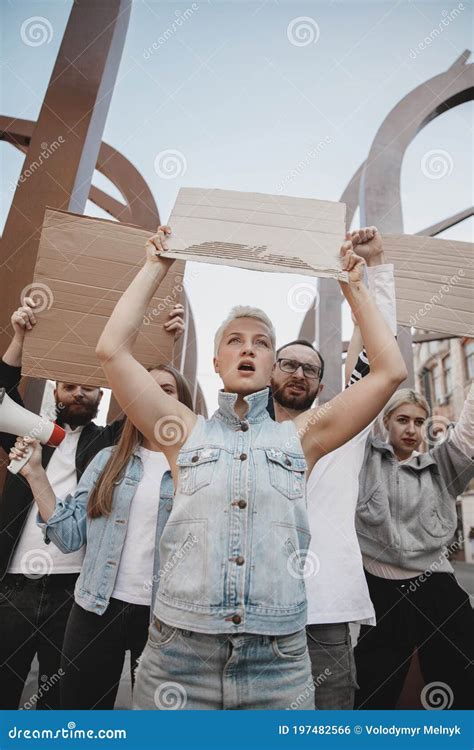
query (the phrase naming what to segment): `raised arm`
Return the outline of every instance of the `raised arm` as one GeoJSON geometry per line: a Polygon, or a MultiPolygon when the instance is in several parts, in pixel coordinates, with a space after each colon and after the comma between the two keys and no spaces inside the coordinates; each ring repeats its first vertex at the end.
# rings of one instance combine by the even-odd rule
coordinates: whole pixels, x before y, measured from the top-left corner
{"type": "Polygon", "coordinates": [[[343,444],[363,430],[378,414],[399,385],[407,377],[407,371],[397,343],[390,329],[375,304],[363,282],[364,260],[354,252],[352,241],[348,238],[341,247],[342,269],[349,271],[349,283],[341,282],[341,288],[359,325],[367,354],[371,366],[370,373],[360,381],[322,406],[310,410],[298,416],[295,421],[310,471],[319,458],[343,444]]]}
{"type": "Polygon", "coordinates": [[[144,265],[120,299],[104,329],[97,345],[96,352],[111,388],[122,409],[135,425],[149,440],[160,444],[169,462],[173,462],[181,446],[197,420],[195,414],[185,406],[165,393],[141,364],[133,356],[132,349],[150,302],[174,261],[159,255],[162,251],[167,249],[165,236],[171,232],[168,227],[160,227],[157,233],[146,242],[146,259],[144,265]],[[182,438],[171,446],[160,442],[160,426],[165,421],[176,422],[177,427],[176,431],[182,438]]]}
{"type": "Polygon", "coordinates": [[[474,476],[474,383],[472,383],[466,398],[460,415],[454,427],[449,429],[447,438],[433,448],[430,452],[437,463],[439,471],[445,482],[448,491],[454,499],[464,491],[474,476]]]}
{"type": "Polygon", "coordinates": [[[471,383],[470,388],[467,395],[459,418],[449,435],[449,439],[466,455],[474,460],[474,383],[471,383]]]}
{"type": "MultiPolygon", "coordinates": [[[[397,334],[396,303],[393,265],[385,262],[382,239],[376,227],[368,227],[351,232],[351,240],[357,252],[366,262],[367,267],[368,287],[377,307],[390,327],[394,336],[397,334]]],[[[354,325],[353,333],[348,348],[345,364],[345,381],[346,387],[357,382],[369,373],[370,367],[365,350],[363,348],[363,341],[355,315],[351,314],[354,325]]]]}
{"type": "Polygon", "coordinates": [[[36,303],[31,297],[25,297],[22,305],[11,315],[11,323],[14,334],[10,343],[2,358],[3,362],[11,367],[21,367],[25,334],[35,326],[36,320],[34,310],[36,303]]]}

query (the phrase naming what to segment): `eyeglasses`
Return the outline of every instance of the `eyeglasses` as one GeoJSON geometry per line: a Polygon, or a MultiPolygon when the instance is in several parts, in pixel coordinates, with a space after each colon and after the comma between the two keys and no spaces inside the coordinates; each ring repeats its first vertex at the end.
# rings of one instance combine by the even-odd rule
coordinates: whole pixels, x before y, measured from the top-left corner
{"type": "Polygon", "coordinates": [[[283,358],[277,359],[278,367],[284,372],[295,373],[301,366],[304,376],[310,379],[316,379],[321,377],[322,368],[319,366],[306,363],[302,363],[295,360],[283,358]]]}

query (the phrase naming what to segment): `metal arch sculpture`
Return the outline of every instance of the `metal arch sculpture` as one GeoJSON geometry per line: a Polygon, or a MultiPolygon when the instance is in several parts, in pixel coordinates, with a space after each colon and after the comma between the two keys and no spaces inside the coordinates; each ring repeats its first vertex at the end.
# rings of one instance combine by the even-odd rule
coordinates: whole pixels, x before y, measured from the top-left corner
{"type": "MultiPolygon", "coordinates": [[[[348,228],[359,205],[362,225],[375,225],[384,233],[403,233],[400,178],[403,158],[407,148],[416,136],[429,122],[450,109],[474,98],[473,64],[466,64],[471,52],[466,49],[447,70],[422,84],[409,93],[390,111],[377,132],[367,158],[353,175],[340,198],[347,206],[346,222],[348,228]]],[[[324,314],[330,303],[331,296],[343,301],[336,284],[330,280],[319,279],[319,306],[308,310],[300,330],[300,337],[315,340],[318,332],[324,334],[325,326],[321,324],[321,319],[328,320],[324,314]]],[[[339,337],[340,348],[336,345],[334,334],[318,343],[328,366],[324,401],[340,390],[340,371],[343,345],[339,337]]],[[[406,384],[414,385],[414,377],[412,343],[435,338],[433,334],[416,334],[413,338],[409,328],[399,327],[398,333],[399,341],[409,372],[406,384]]],[[[473,215],[474,207],[469,207],[417,233],[421,235],[434,236],[473,215]]],[[[341,309],[332,304],[331,331],[336,332],[341,329],[341,309]]]]}
{"type": "MultiPolygon", "coordinates": [[[[158,207],[145,180],[130,161],[108,144],[101,142],[96,169],[107,178],[122,193],[125,203],[121,202],[95,186],[91,185],[88,199],[118,221],[127,222],[154,231],[160,222],[158,207]]],[[[195,403],[199,405],[199,413],[206,413],[205,402],[199,385],[196,381],[197,359],[197,352],[194,322],[190,306],[185,295],[186,316],[193,334],[186,337],[176,358],[180,369],[192,385],[195,403]]],[[[27,152],[33,131],[36,124],[34,121],[19,119],[13,121],[4,116],[0,116],[0,140],[4,140],[23,152],[27,152]]],[[[110,416],[116,410],[112,408],[110,416]]]]}
{"type": "MultiPolygon", "coordinates": [[[[122,155],[106,143],[101,142],[96,168],[100,172],[112,182],[122,194],[125,203],[120,202],[95,186],[91,185],[88,199],[118,221],[134,223],[153,232],[160,221],[159,212],[150,189],[136,168],[122,155]]],[[[9,143],[26,154],[36,125],[34,121],[22,119],[11,119],[5,116],[0,116],[0,139],[9,143]]]]}
{"type": "MultiPolygon", "coordinates": [[[[94,0],[75,0],[64,33],[37,122],[0,117],[0,138],[22,151],[25,155],[21,177],[16,187],[0,244],[0,264],[5,274],[3,305],[0,311],[0,340],[3,348],[9,336],[9,312],[17,306],[21,291],[32,278],[38,248],[40,228],[46,204],[82,213],[88,198],[118,221],[126,221],[154,231],[159,221],[159,212],[150,189],[138,171],[124,156],[102,141],[102,135],[124,45],[132,6],[131,0],[112,0],[98,5],[94,0]],[[95,167],[120,190],[124,198],[124,204],[91,184],[95,167]],[[53,143],[62,135],[61,149],[51,151],[46,168],[38,168],[42,163],[40,156],[46,144],[53,143]]],[[[178,354],[185,374],[191,382],[195,381],[197,356],[195,337],[192,336],[185,353],[178,354]]],[[[31,410],[39,410],[45,382],[26,378],[25,402],[31,410]]],[[[202,394],[197,385],[197,395],[204,406],[202,394]]]]}
{"type": "Polygon", "coordinates": [[[375,224],[384,232],[394,234],[403,232],[400,179],[403,158],[407,148],[414,138],[429,122],[450,109],[474,98],[473,64],[465,64],[470,55],[470,50],[466,50],[447,70],[417,87],[403,98],[390,112],[378,130],[365,163],[361,182],[359,199],[361,212],[361,223],[366,224],[375,224]]]}
{"type": "MultiPolygon", "coordinates": [[[[89,199],[119,221],[129,222],[154,232],[160,223],[159,211],[150,188],[140,173],[129,160],[109,145],[102,142],[97,162],[96,169],[111,181],[124,197],[126,204],[122,204],[103,191],[92,185],[89,199]]],[[[180,349],[176,356],[176,363],[190,384],[196,411],[207,417],[207,409],[203,393],[197,379],[197,344],[194,320],[192,310],[184,290],[184,306],[189,329],[186,336],[181,341],[180,349]]]]}

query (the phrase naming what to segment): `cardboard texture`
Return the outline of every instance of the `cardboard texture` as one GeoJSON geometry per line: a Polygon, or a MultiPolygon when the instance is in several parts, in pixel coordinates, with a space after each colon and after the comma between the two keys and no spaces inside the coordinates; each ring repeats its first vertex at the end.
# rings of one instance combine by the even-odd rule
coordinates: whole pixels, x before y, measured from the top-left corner
{"type": "MultiPolygon", "coordinates": [[[[143,264],[145,243],[150,232],[133,226],[47,208],[43,226],[33,285],[25,291],[40,301],[38,323],[24,340],[23,375],[99,385],[108,385],[95,354],[96,343],[117,301],[143,264]]],[[[182,189],[169,222],[173,229],[173,241],[187,248],[167,253],[173,257],[263,270],[337,277],[338,252],[345,229],[338,227],[344,220],[344,204],[213,190],[182,189]],[[276,200],[287,206],[288,212],[276,211],[276,200]],[[204,205],[207,198],[197,202],[198,195],[211,197],[213,203],[204,205]],[[296,229],[317,222],[318,229],[296,229]],[[182,239],[189,237],[190,246],[182,239]]],[[[427,331],[474,336],[473,276],[473,244],[411,235],[392,235],[383,237],[387,262],[394,262],[399,323],[427,331]]],[[[172,306],[182,300],[184,264],[177,260],[150,305],[134,349],[135,356],[146,366],[172,361],[174,341],[162,328],[172,306]]]]}
{"type": "MultiPolygon", "coordinates": [[[[117,301],[143,264],[145,256],[145,243],[151,232],[129,225],[70,213],[52,209],[46,209],[33,283],[25,291],[39,302],[38,322],[34,329],[26,335],[22,371],[24,375],[76,383],[107,386],[107,382],[95,354],[95,348],[100,335],[117,301]]],[[[174,337],[163,330],[163,326],[173,305],[182,301],[184,264],[177,261],[170,270],[148,309],[134,348],[134,354],[145,367],[173,360],[174,337]]]]}
{"type": "Polygon", "coordinates": [[[394,263],[397,301],[397,320],[401,324],[428,331],[465,336],[474,336],[474,306],[473,293],[474,271],[474,245],[470,243],[417,235],[388,235],[383,237],[385,255],[388,262],[394,263]]]}
{"type": "Polygon", "coordinates": [[[340,269],[339,251],[345,236],[345,204],[320,200],[213,189],[181,188],[168,222],[174,232],[168,240],[169,257],[215,264],[222,264],[261,271],[293,273],[347,280],[347,274],[340,269]]]}

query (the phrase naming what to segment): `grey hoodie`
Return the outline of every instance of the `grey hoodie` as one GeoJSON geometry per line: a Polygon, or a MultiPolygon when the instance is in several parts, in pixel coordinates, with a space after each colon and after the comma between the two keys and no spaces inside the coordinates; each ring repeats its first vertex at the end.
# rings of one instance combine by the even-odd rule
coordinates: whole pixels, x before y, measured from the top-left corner
{"type": "Polygon", "coordinates": [[[368,436],[363,465],[359,479],[359,495],[356,512],[356,528],[362,553],[383,562],[412,570],[427,570],[433,562],[438,562],[445,546],[453,537],[457,523],[455,499],[463,491],[474,476],[474,461],[460,450],[449,438],[429,452],[414,456],[407,462],[399,463],[391,445],[373,436],[368,436]]]}

